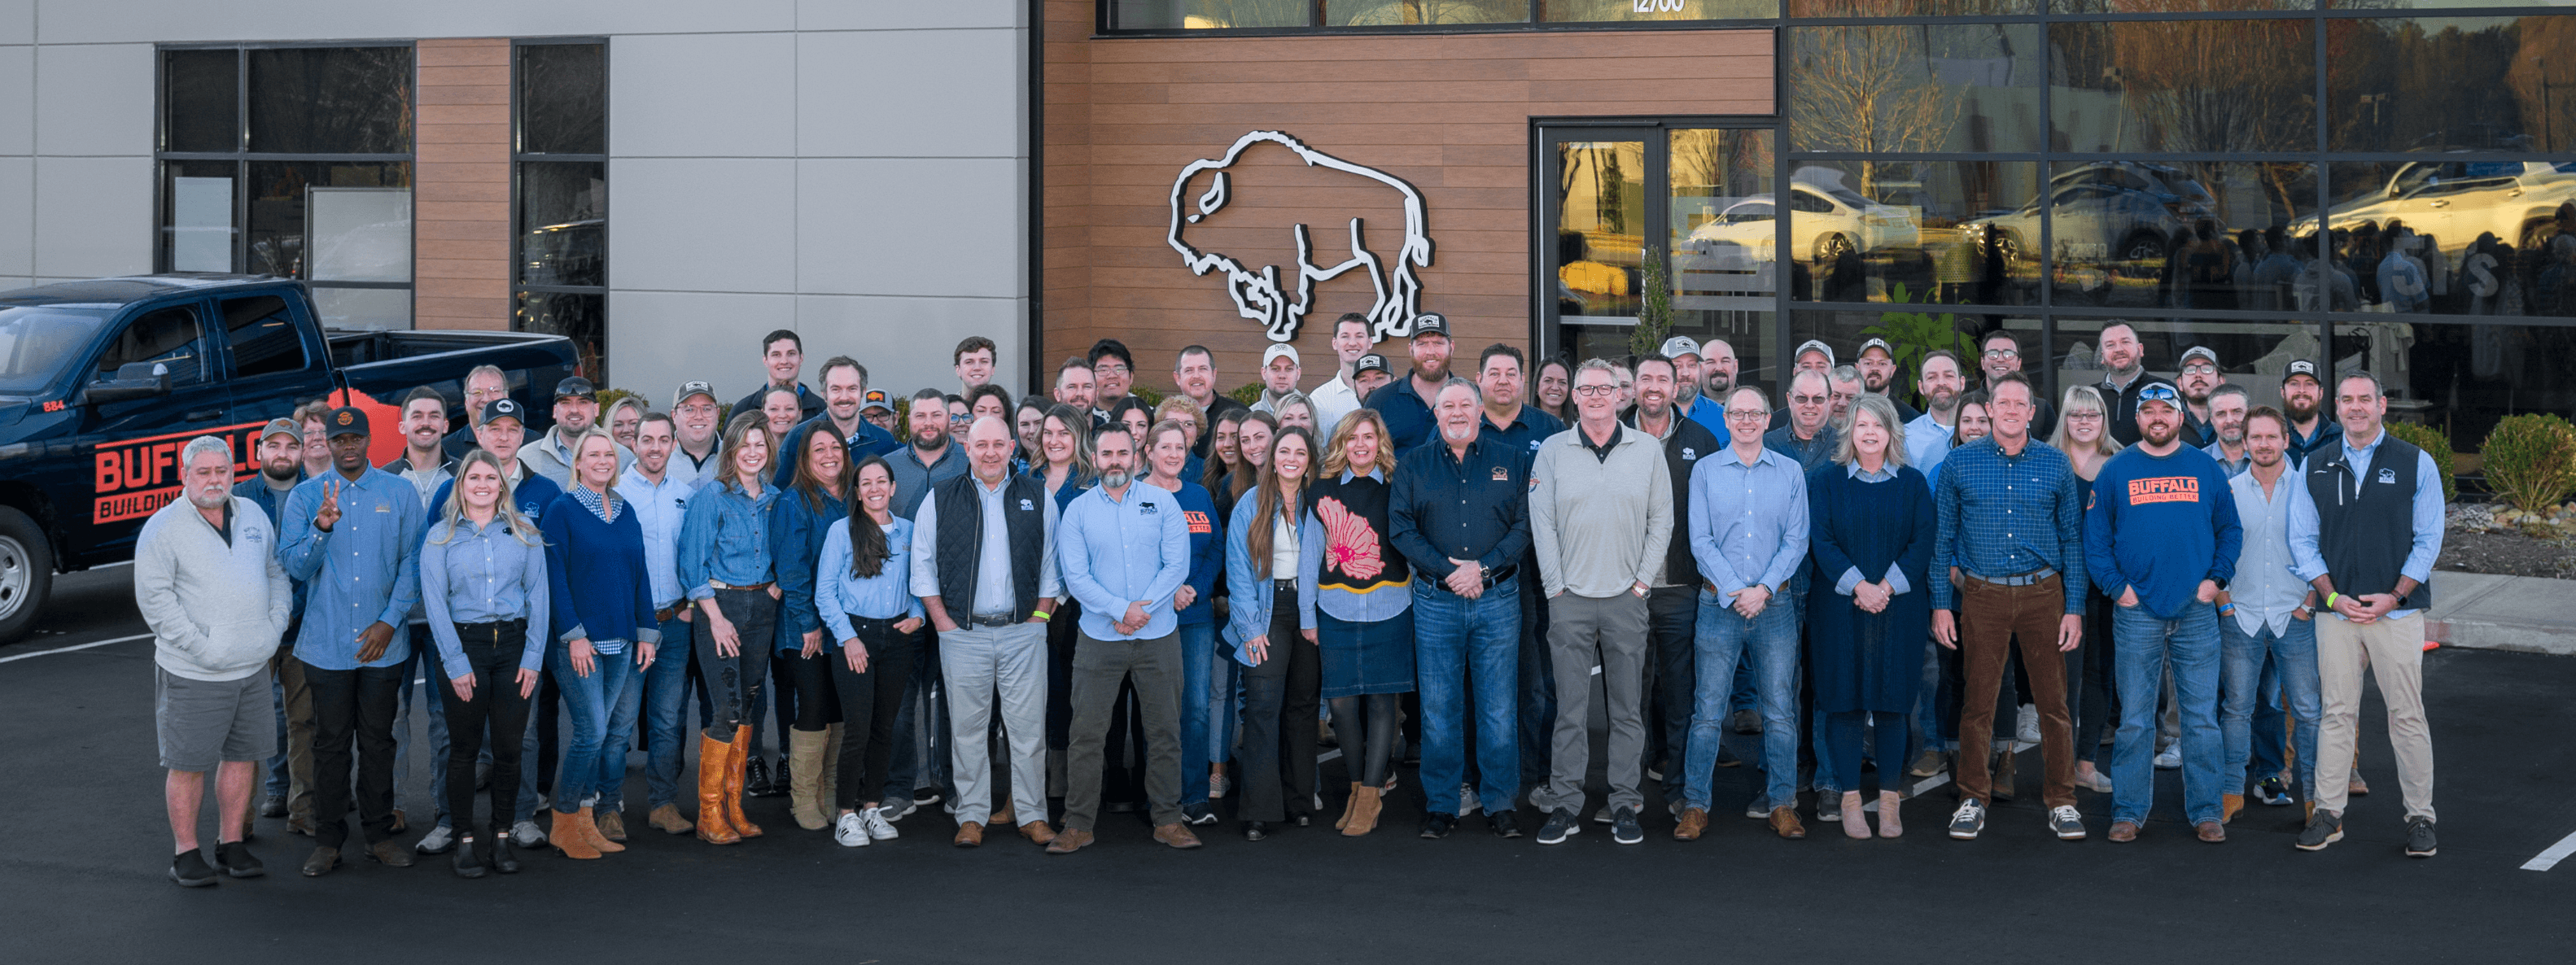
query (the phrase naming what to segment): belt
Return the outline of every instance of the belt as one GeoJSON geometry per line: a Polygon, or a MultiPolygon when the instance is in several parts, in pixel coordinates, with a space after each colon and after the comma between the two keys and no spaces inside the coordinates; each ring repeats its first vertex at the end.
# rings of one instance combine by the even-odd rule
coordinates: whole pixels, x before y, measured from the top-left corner
{"type": "Polygon", "coordinates": [[[968,618],[967,625],[979,627],[996,628],[1009,626],[1018,622],[1007,614],[997,616],[975,615],[968,618]]]}
{"type": "Polygon", "coordinates": [[[1987,577],[1971,573],[1965,574],[1967,579],[1996,586],[2014,587],[2034,585],[2059,574],[2052,568],[2043,567],[2039,569],[2020,574],[2000,577],[1987,577]]]}
{"type": "Polygon", "coordinates": [[[1281,578],[1270,580],[1274,590],[1284,592],[1290,592],[1297,590],[1297,581],[1293,578],[1281,578]]]}
{"type": "Polygon", "coordinates": [[[679,614],[690,611],[693,607],[694,601],[684,599],[672,606],[656,610],[654,617],[657,623],[670,621],[679,614]]]}
{"type": "MultiPolygon", "coordinates": [[[[1488,570],[1483,573],[1480,581],[1482,588],[1489,590],[1500,584],[1511,581],[1516,577],[1518,564],[1512,564],[1488,570]]],[[[1444,593],[1452,592],[1444,579],[1434,579],[1426,577],[1415,581],[1417,585],[1423,585],[1444,593]]]]}
{"type": "Polygon", "coordinates": [[[765,591],[774,585],[774,581],[764,581],[758,584],[744,585],[736,585],[710,580],[708,585],[713,589],[740,591],[765,591]]]}

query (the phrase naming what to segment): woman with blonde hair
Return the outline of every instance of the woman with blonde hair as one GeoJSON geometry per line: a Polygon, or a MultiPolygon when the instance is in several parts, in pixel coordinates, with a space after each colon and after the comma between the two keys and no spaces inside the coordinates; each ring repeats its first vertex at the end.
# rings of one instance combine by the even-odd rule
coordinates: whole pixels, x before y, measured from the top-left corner
{"type": "Polygon", "coordinates": [[[1261,841],[1284,823],[1309,824],[1313,807],[1319,683],[1313,611],[1299,604],[1312,594],[1301,589],[1303,518],[1308,515],[1305,494],[1316,446],[1310,432],[1290,426],[1271,439],[1258,486],[1238,502],[1227,528],[1227,577],[1233,589],[1226,640],[1235,647],[1234,659],[1246,667],[1241,731],[1242,795],[1237,809],[1247,839],[1261,841]]]}
{"type": "MultiPolygon", "coordinates": [[[[2072,659],[2081,660],[2080,674],[2070,674],[2069,712],[2075,719],[2076,787],[2108,794],[2114,787],[2099,765],[2103,735],[2112,724],[2112,677],[2116,673],[2115,646],[2112,631],[2113,603],[2097,589],[2087,594],[2085,644],[2072,659]]],[[[2078,505],[2090,506],[2094,481],[2105,462],[2123,448],[2109,433],[2109,408],[2100,392],[2090,385],[2068,388],[2060,405],[2061,416],[2049,444],[2065,453],[2070,462],[2078,489],[2078,505]]]]}
{"type": "Polygon", "coordinates": [[[1306,487],[1298,588],[1300,613],[1312,613],[1320,666],[1321,697],[1331,703],[1336,740],[1352,780],[1346,811],[1337,825],[1346,836],[1362,836],[1374,829],[1401,737],[1398,715],[1401,694],[1415,690],[1410,567],[1391,542],[1390,485],[1395,464],[1385,424],[1375,409],[1355,409],[1338,423],[1315,482],[1306,487]]]}
{"type": "Polygon", "coordinates": [[[775,441],[762,412],[745,412],[728,422],[718,461],[719,475],[701,488],[686,508],[675,554],[680,582],[705,619],[696,652],[715,712],[700,742],[698,837],[712,844],[731,844],[763,833],[742,811],[751,717],[766,679],[782,591],[776,586],[768,520],[779,491],[766,484],[775,441]]]}
{"type": "Polygon", "coordinates": [[[1809,613],[1814,702],[1827,716],[1829,752],[1818,756],[1834,763],[1833,785],[1841,790],[1840,821],[1848,837],[1870,837],[1860,794],[1864,728],[1875,731],[1880,780],[1877,835],[1892,838],[1903,833],[1899,809],[1905,790],[1896,762],[1907,760],[1908,716],[1916,705],[1923,665],[1920,641],[1930,634],[1929,571],[1935,533],[1935,506],[1922,472],[1905,465],[1904,429],[1891,402],[1881,395],[1857,396],[1832,461],[1808,474],[1811,554],[1817,576],[1809,613]]]}
{"type": "Polygon", "coordinates": [[[527,633],[532,617],[541,628],[550,610],[548,557],[542,536],[511,504],[510,488],[497,456],[475,448],[457,463],[455,481],[438,520],[427,529],[419,557],[421,595],[441,672],[450,686],[437,689],[448,728],[446,803],[459,836],[452,861],[459,877],[481,878],[490,870],[513,874],[520,869],[508,841],[521,781],[521,741],[546,651],[543,633],[527,633]],[[488,846],[478,853],[473,808],[477,764],[486,724],[506,739],[492,741],[488,846]]]}
{"type": "Polygon", "coordinates": [[[552,618],[561,646],[548,648],[547,662],[571,721],[554,793],[554,818],[548,841],[568,857],[586,859],[624,850],[622,818],[615,809],[642,689],[638,674],[651,666],[660,639],[641,526],[632,508],[616,492],[621,452],[610,433],[594,425],[571,439],[572,482],[539,517],[547,546],[552,618]],[[610,810],[594,818],[589,798],[610,802],[610,810]],[[627,733],[611,725],[622,718],[627,733]]]}

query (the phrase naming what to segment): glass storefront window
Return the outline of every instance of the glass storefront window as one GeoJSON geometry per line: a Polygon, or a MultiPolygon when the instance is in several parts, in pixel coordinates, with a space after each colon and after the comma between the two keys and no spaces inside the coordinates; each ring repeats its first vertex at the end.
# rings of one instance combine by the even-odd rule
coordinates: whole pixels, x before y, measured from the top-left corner
{"type": "Polygon", "coordinates": [[[1658,277],[1670,296],[1670,334],[1727,340],[1736,350],[1744,378],[1754,378],[1776,354],[1776,296],[1781,283],[1776,255],[1776,137],[1770,129],[1677,127],[1574,130],[1551,136],[1548,174],[1555,189],[1546,209],[1554,219],[1554,242],[1547,264],[1553,289],[1549,313],[1554,345],[1576,359],[1628,355],[1640,311],[1658,277]]]}
{"type": "Polygon", "coordinates": [[[2044,139],[2039,123],[2043,51],[2040,26],[2033,24],[1823,25],[1792,28],[1786,69],[1792,76],[1787,107],[1793,151],[1863,153],[1899,152],[2040,151],[2044,139]]]}
{"type": "Polygon", "coordinates": [[[598,293],[523,292],[518,295],[513,321],[513,330],[566,336],[572,340],[579,355],[580,372],[600,373],[598,378],[605,382],[604,345],[606,330],[605,295],[598,293]]]}
{"type": "Polygon", "coordinates": [[[231,153],[240,150],[239,99],[239,50],[228,49],[183,49],[166,51],[163,62],[162,94],[165,116],[162,151],[231,153]]]}
{"type": "Polygon", "coordinates": [[[1313,14],[1312,0],[1104,0],[1103,21],[1111,30],[1202,29],[1307,27],[1313,14]]]}
{"type": "Polygon", "coordinates": [[[1524,21],[1530,17],[1532,0],[1321,0],[1324,26],[1371,26],[1504,23],[1524,21]]]}
{"type": "Polygon", "coordinates": [[[2576,309],[2576,224],[2560,225],[2556,209],[2576,199],[2576,162],[2477,162],[2428,159],[2401,163],[2336,163],[2330,167],[2330,205],[2326,219],[2340,261],[2350,272],[2356,310],[2412,314],[2503,315],[2570,315],[2576,309]]]}
{"type": "Polygon", "coordinates": [[[605,46],[597,44],[533,44],[518,46],[519,66],[517,82],[522,92],[518,109],[519,150],[523,153],[601,154],[606,152],[606,93],[605,46]]]}
{"type": "Polygon", "coordinates": [[[1772,19],[1779,15],[1779,0],[1537,0],[1537,20],[1544,22],[1613,22],[1772,19]]]}
{"type": "Polygon", "coordinates": [[[1858,18],[1958,16],[2020,16],[2039,12],[2039,0],[1788,0],[1789,16],[1797,18],[1858,18]]]}
{"type": "MultiPolygon", "coordinates": [[[[2301,163],[2160,162],[2106,160],[2055,164],[2049,201],[2054,304],[2077,306],[2158,307],[2224,310],[2296,310],[2302,303],[2298,268],[2314,257],[2311,225],[2302,225],[2315,212],[2315,166],[2301,163]]],[[[2036,201],[2019,214],[2026,220],[2036,201]]]]}
{"type": "Polygon", "coordinates": [[[1557,145],[1555,170],[1559,212],[1554,263],[1558,312],[1562,323],[1571,326],[1623,326],[1635,324],[1646,226],[1646,142],[1642,140],[1568,141],[1557,145]]]}
{"type": "Polygon", "coordinates": [[[2564,52],[2576,46],[2576,17],[2444,18],[2341,20],[2327,57],[2330,150],[2395,152],[2477,150],[2528,152],[2565,151],[2576,145],[2576,69],[2564,52]]]}
{"type": "Polygon", "coordinates": [[[513,184],[513,330],[567,335],[581,355],[581,371],[597,382],[606,383],[607,181],[606,131],[607,47],[597,40],[523,42],[513,48],[517,64],[513,98],[516,145],[513,184]]]}
{"type": "Polygon", "coordinates": [[[411,87],[414,72],[412,49],[405,47],[299,47],[250,49],[249,55],[249,150],[262,153],[398,154],[412,151],[411,87]]]}
{"type": "Polygon", "coordinates": [[[312,188],[410,189],[411,165],[407,162],[250,162],[249,166],[248,272],[300,278],[312,278],[308,271],[312,263],[308,234],[309,201],[312,188]]]}
{"type": "Polygon", "coordinates": [[[519,281],[530,285],[567,286],[601,286],[605,284],[605,164],[600,162],[531,162],[522,163],[518,218],[521,225],[519,281]]]}
{"type": "Polygon", "coordinates": [[[1898,161],[1796,161],[1790,184],[1790,254],[1807,265],[1812,285],[1796,292],[1799,299],[1844,302],[1912,302],[1946,304],[2035,304],[2038,274],[2036,221],[2017,217],[2010,206],[2035,194],[2038,164],[2026,162],[1898,161]]]}
{"type": "Polygon", "coordinates": [[[2058,23],[2050,25],[2052,150],[2077,153],[2314,151],[2315,147],[2314,23],[2310,19],[2058,23]]]}
{"type": "Polygon", "coordinates": [[[2050,12],[2064,14],[2142,14],[2231,11],[2277,11],[2290,12],[2315,10],[2317,0],[2050,0],[2050,12]]]}

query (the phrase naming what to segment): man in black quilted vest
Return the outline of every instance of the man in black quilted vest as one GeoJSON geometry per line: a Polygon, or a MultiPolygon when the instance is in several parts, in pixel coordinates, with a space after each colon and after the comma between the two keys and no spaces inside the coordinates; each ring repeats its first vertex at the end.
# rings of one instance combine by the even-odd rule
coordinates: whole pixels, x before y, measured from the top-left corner
{"type": "Polygon", "coordinates": [[[1055,838],[1045,821],[1044,734],[1047,692],[1046,628],[1060,591],[1057,568],[1048,564],[1058,510],[1038,477],[1009,473],[1014,435],[1000,417],[977,419],[966,435],[970,473],[937,482],[919,506],[914,521],[910,584],[939,635],[938,653],[948,695],[959,828],[954,845],[977,847],[987,825],[1015,826],[1033,843],[1044,845],[1055,838]],[[987,736],[991,717],[998,706],[1008,739],[1011,801],[995,811],[987,736]]]}
{"type": "Polygon", "coordinates": [[[2342,838],[2365,665],[2374,674],[2389,714],[2389,729],[2407,813],[2406,855],[2425,859],[2435,855],[2432,748],[2421,693],[2424,610],[2434,602],[2428,580],[2441,546],[2445,514],[2442,479],[2431,455],[2384,432],[2385,396],[2375,376],[2355,371],[2339,377],[2333,402],[2344,435],[2340,446],[2314,451],[2306,463],[2303,488],[2294,494],[2286,527],[2294,573],[2314,586],[2329,613],[2317,613],[2318,669],[2324,707],[2316,763],[2317,802],[2296,847],[2315,852],[2342,838]]]}

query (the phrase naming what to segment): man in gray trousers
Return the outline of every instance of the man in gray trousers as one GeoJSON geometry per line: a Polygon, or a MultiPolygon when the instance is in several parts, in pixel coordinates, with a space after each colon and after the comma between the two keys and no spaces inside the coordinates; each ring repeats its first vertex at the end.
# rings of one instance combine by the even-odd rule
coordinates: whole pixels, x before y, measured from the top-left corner
{"type": "Polygon", "coordinates": [[[1609,811],[1615,841],[1632,845],[1644,840],[1637,813],[1643,803],[1639,788],[1644,752],[1643,687],[1648,654],[1648,594],[1664,562],[1674,520],[1672,485],[1660,440],[1618,423],[1618,383],[1610,364],[1596,358],[1578,368],[1573,386],[1579,424],[1542,442],[1531,468],[1530,518],[1536,554],[1549,604],[1549,643],[1557,694],[1548,785],[1531,794],[1532,805],[1548,812],[1538,843],[1554,845],[1579,832],[1588,757],[1588,697],[1592,667],[1600,666],[1607,703],[1609,811]]]}

